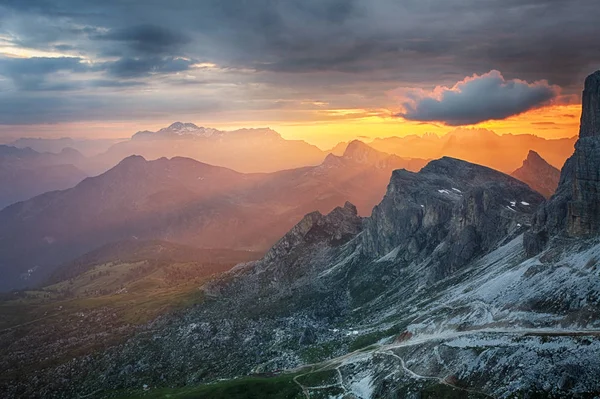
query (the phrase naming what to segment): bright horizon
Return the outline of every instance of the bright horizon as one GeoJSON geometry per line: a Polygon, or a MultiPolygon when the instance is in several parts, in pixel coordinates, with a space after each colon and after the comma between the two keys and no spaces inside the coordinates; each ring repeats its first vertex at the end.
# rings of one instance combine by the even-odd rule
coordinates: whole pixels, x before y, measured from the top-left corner
{"type": "Polygon", "coordinates": [[[0,143],[23,137],[126,138],[140,130],[156,130],[178,120],[226,130],[244,127],[270,127],[288,139],[301,139],[325,149],[342,141],[430,133],[443,134],[457,127],[490,129],[500,134],[533,134],[550,139],[577,135],[582,78],[600,67],[600,57],[595,50],[595,6],[591,1],[567,5],[552,2],[531,4],[492,2],[484,7],[445,3],[434,6],[379,0],[365,4],[356,2],[260,3],[179,2],[179,7],[164,8],[159,2],[63,2],[33,6],[19,3],[0,5],[0,143]],[[126,15],[138,15],[134,23],[126,15]]]}
{"type": "Polygon", "coordinates": [[[190,116],[183,119],[158,121],[124,122],[78,122],[63,124],[0,126],[0,138],[3,142],[8,143],[19,138],[57,138],[70,137],[76,139],[128,139],[138,131],[146,130],[155,131],[168,126],[175,121],[190,122],[200,126],[216,128],[222,130],[233,130],[243,128],[270,128],[278,132],[284,138],[290,140],[303,140],[324,150],[330,149],[339,143],[357,139],[368,142],[377,138],[398,137],[431,133],[441,136],[457,129],[488,129],[500,135],[511,134],[531,134],[547,139],[570,138],[578,134],[581,104],[569,104],[545,107],[499,121],[489,121],[473,125],[461,126],[447,126],[423,122],[399,121],[395,118],[381,115],[360,117],[349,121],[335,121],[293,122],[283,123],[275,121],[266,122],[254,121],[244,121],[236,123],[226,123],[218,121],[199,121],[190,116]]]}

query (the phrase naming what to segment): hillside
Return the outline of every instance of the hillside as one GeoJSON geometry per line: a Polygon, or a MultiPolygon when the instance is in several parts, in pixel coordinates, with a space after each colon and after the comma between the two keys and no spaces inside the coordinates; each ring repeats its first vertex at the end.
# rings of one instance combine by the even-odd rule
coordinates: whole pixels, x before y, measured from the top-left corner
{"type": "Polygon", "coordinates": [[[159,239],[204,248],[220,248],[264,251],[307,213],[316,209],[326,213],[348,200],[356,203],[361,214],[369,214],[373,206],[381,200],[393,169],[402,167],[420,168],[426,161],[405,160],[376,151],[357,141],[342,157],[329,156],[321,165],[265,174],[242,174],[229,169],[209,165],[185,158],[160,159],[150,162],[139,156],[129,157],[102,175],[85,180],[72,189],[48,193],[9,207],[0,212],[0,268],[6,277],[0,284],[2,290],[35,285],[50,275],[57,266],[107,243],[135,238],[143,240],[159,239]]]}
{"type": "Polygon", "coordinates": [[[231,268],[236,264],[257,259],[260,254],[245,251],[205,250],[162,241],[146,241],[133,240],[109,244],[62,266],[49,281],[37,289],[7,294],[0,300],[0,367],[3,371],[0,384],[19,379],[24,370],[47,367],[77,355],[91,353],[123,341],[140,329],[143,324],[158,317],[203,301],[204,297],[197,289],[202,283],[231,268]]]}
{"type": "Polygon", "coordinates": [[[132,339],[91,359],[81,357],[38,375],[39,381],[7,386],[7,392],[23,394],[46,392],[77,396],[91,392],[108,398],[116,392],[139,397],[147,388],[153,392],[196,385],[199,392],[210,382],[233,383],[239,375],[276,374],[281,380],[294,382],[306,397],[398,398],[403,397],[594,398],[600,390],[597,376],[600,371],[600,283],[598,264],[600,249],[599,187],[600,143],[600,71],[585,80],[580,136],[574,154],[564,165],[556,193],[548,201],[521,181],[486,167],[447,157],[433,161],[417,173],[404,170],[394,170],[384,197],[369,217],[362,218],[350,202],[328,213],[310,212],[276,243],[261,260],[241,265],[202,286],[206,302],[152,322],[150,331],[139,331],[132,339]],[[65,367],[74,370],[66,382],[57,378],[65,367]]]}

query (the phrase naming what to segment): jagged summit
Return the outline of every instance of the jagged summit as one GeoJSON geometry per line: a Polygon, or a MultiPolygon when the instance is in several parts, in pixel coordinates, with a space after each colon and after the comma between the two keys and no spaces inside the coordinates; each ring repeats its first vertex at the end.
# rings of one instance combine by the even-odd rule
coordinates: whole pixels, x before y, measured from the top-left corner
{"type": "Polygon", "coordinates": [[[382,202],[374,208],[372,216],[365,221],[364,252],[381,257],[393,252],[403,253],[406,260],[420,260],[432,255],[430,275],[433,279],[446,276],[483,252],[493,248],[506,238],[520,233],[522,227],[529,223],[533,211],[543,201],[543,197],[518,180],[495,170],[450,157],[445,157],[431,162],[417,174],[402,170],[394,171],[388,190],[382,202]]]}
{"type": "Polygon", "coordinates": [[[265,261],[269,261],[274,260],[286,255],[295,249],[304,245],[321,242],[333,245],[339,245],[346,242],[360,232],[362,228],[362,220],[358,215],[356,206],[351,203],[346,201],[343,207],[337,207],[328,214],[324,215],[320,212],[316,211],[308,214],[297,224],[281,239],[273,246],[265,256],[265,261]]]}
{"type": "Polygon", "coordinates": [[[168,134],[181,136],[186,135],[190,135],[204,137],[210,137],[216,134],[223,133],[218,130],[213,128],[199,127],[193,123],[189,123],[175,122],[168,127],[159,130],[156,134],[168,134]]]}
{"type": "Polygon", "coordinates": [[[530,150],[524,163],[540,163],[544,162],[545,164],[545,161],[536,151],[530,150]]]}
{"type": "Polygon", "coordinates": [[[192,131],[201,129],[199,127],[193,123],[174,122],[174,123],[170,125],[167,129],[170,130],[188,130],[192,131]]]}
{"type": "Polygon", "coordinates": [[[539,192],[547,198],[551,197],[557,189],[560,178],[560,171],[544,160],[537,152],[530,150],[527,157],[523,162],[523,165],[512,173],[511,175],[529,185],[530,187],[539,192]]]}
{"type": "Polygon", "coordinates": [[[586,77],[582,98],[582,110],[580,130],[580,136],[575,145],[575,152],[567,161],[562,169],[559,185],[555,195],[538,210],[531,231],[524,236],[524,244],[528,254],[533,255],[542,251],[552,237],[561,235],[572,237],[588,237],[600,234],[600,70],[586,77]]]}

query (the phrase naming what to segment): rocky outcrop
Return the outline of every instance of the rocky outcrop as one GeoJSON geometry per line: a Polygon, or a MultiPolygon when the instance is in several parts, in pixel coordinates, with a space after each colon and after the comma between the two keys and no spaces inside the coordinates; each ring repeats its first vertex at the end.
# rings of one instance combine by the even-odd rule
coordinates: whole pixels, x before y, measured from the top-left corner
{"type": "Polygon", "coordinates": [[[328,214],[324,215],[317,211],[307,215],[297,224],[266,253],[264,260],[267,263],[279,258],[287,256],[290,252],[299,247],[308,245],[312,243],[325,243],[329,245],[336,246],[343,244],[358,234],[362,228],[362,220],[358,215],[356,207],[348,201],[344,206],[336,208],[328,214]]]}
{"type": "Polygon", "coordinates": [[[394,172],[385,198],[373,211],[372,218],[366,219],[363,250],[371,256],[385,256],[394,252],[407,263],[430,259],[430,277],[435,279],[446,276],[483,252],[492,249],[502,241],[520,232],[530,221],[533,211],[543,201],[543,197],[518,180],[492,169],[451,158],[446,157],[430,163],[419,173],[413,173],[403,170],[394,172]]]}
{"type": "Polygon", "coordinates": [[[565,164],[561,172],[561,177],[556,194],[540,208],[535,217],[532,229],[524,236],[524,244],[528,255],[534,255],[542,251],[552,237],[559,235],[570,237],[585,237],[598,235],[600,231],[600,70],[586,78],[582,99],[582,111],[580,129],[580,137],[575,146],[575,151],[573,155],[565,164]]]}
{"type": "Polygon", "coordinates": [[[549,198],[556,192],[560,178],[560,171],[544,160],[537,152],[530,150],[527,157],[520,168],[514,171],[511,175],[529,185],[529,186],[543,195],[547,198],[549,198]]]}
{"type": "Polygon", "coordinates": [[[583,94],[582,95],[582,112],[580,126],[580,131],[579,135],[580,139],[587,137],[596,137],[600,136],[600,71],[596,71],[596,72],[588,76],[585,81],[583,94]]]}

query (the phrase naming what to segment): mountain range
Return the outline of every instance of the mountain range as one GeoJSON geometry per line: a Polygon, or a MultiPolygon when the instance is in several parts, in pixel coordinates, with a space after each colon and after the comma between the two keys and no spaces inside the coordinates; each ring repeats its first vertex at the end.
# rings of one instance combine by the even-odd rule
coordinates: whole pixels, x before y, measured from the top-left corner
{"type": "Polygon", "coordinates": [[[189,396],[198,384],[215,392],[249,390],[257,384],[283,384],[291,397],[392,398],[444,397],[471,398],[594,398],[600,390],[600,281],[599,277],[600,241],[600,70],[585,80],[580,133],[573,153],[562,169],[557,190],[548,200],[523,182],[498,171],[450,157],[433,160],[418,172],[394,170],[384,196],[369,217],[361,217],[356,207],[348,202],[328,212],[310,212],[275,243],[261,260],[245,263],[202,285],[203,303],[157,319],[125,342],[95,355],[69,359],[59,366],[47,368],[24,384],[14,383],[4,388],[11,394],[73,397],[91,395],[109,397],[117,392],[135,398],[149,393],[170,394],[169,387],[182,387],[189,396]]]}
{"type": "Polygon", "coordinates": [[[317,147],[300,140],[287,140],[271,129],[241,129],[233,131],[222,131],[211,128],[199,127],[191,123],[177,122],[156,132],[144,131],[134,134],[131,139],[115,144],[97,158],[105,164],[113,164],[130,155],[140,155],[150,160],[166,157],[188,157],[213,165],[225,167],[246,173],[271,172],[320,164],[327,154],[317,147]]]}
{"type": "Polygon", "coordinates": [[[514,135],[510,134],[500,135],[485,129],[471,129],[459,128],[441,136],[433,134],[426,134],[422,136],[412,135],[401,137],[379,138],[369,143],[373,148],[403,157],[410,156],[428,159],[437,159],[443,156],[448,156],[483,165],[507,173],[511,173],[521,165],[522,160],[526,158],[529,151],[533,150],[555,167],[561,167],[572,154],[577,137],[557,139],[545,139],[541,137],[529,134],[522,134],[514,135]]]}
{"type": "Polygon", "coordinates": [[[13,203],[31,198],[49,191],[59,190],[72,187],[83,180],[88,175],[76,166],[84,157],[74,149],[63,149],[59,154],[49,153],[40,153],[29,148],[22,149],[16,147],[0,145],[0,209],[13,203]]]}
{"type": "Polygon", "coordinates": [[[69,148],[78,151],[86,157],[91,157],[103,153],[113,145],[125,139],[74,139],[69,137],[57,138],[37,138],[27,137],[15,140],[9,143],[10,146],[25,149],[30,148],[38,152],[55,153],[59,153],[65,149],[69,148]]]}
{"type": "Polygon", "coordinates": [[[307,213],[314,210],[328,212],[341,202],[350,200],[356,203],[361,214],[367,215],[383,196],[392,171],[399,168],[418,170],[427,163],[423,160],[405,159],[379,152],[356,140],[348,146],[343,156],[329,155],[320,165],[270,173],[245,174],[179,157],[149,161],[140,156],[130,156],[104,174],[86,179],[71,189],[50,192],[0,210],[0,268],[5,276],[0,285],[5,290],[39,283],[58,265],[110,242],[133,238],[144,239],[158,239],[205,248],[222,248],[264,251],[307,213]]]}

